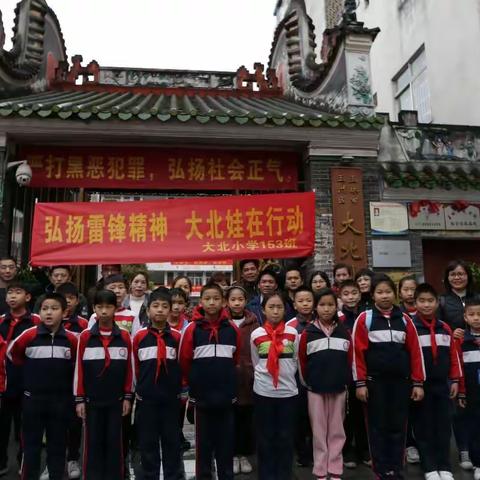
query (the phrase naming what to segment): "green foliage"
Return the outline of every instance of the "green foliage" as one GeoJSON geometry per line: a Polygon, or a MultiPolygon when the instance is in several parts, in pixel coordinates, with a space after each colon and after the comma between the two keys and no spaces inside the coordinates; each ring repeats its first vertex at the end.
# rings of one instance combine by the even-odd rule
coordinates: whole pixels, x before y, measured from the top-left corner
{"type": "Polygon", "coordinates": [[[480,290],[480,265],[474,262],[471,262],[470,265],[474,281],[475,286],[475,290],[478,291],[480,290]]]}
{"type": "Polygon", "coordinates": [[[125,277],[131,282],[135,274],[139,272],[147,272],[148,274],[148,270],[146,264],[125,264],[123,265],[122,266],[122,272],[125,277]]]}

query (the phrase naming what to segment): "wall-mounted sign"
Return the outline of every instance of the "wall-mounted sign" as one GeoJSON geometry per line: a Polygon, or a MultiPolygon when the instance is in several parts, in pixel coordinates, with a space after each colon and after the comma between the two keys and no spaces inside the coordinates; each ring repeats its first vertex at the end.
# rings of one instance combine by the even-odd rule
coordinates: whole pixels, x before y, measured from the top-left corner
{"type": "Polygon", "coordinates": [[[445,219],[445,225],[447,230],[480,230],[480,209],[476,206],[472,205],[466,206],[463,209],[459,210],[450,205],[444,207],[445,219]]]}
{"type": "Polygon", "coordinates": [[[437,208],[432,208],[430,204],[420,205],[420,202],[416,202],[416,207],[418,203],[418,208],[412,208],[412,204],[410,204],[409,213],[409,228],[412,230],[445,230],[445,218],[443,206],[439,204],[437,208]]]}
{"type": "Polygon", "coordinates": [[[363,200],[363,181],[362,170],[358,168],[330,168],[332,195],[334,236],[335,258],[335,262],[344,262],[350,264],[356,269],[366,267],[367,263],[364,205],[363,200]]]}
{"type": "Polygon", "coordinates": [[[411,267],[411,257],[410,242],[407,240],[372,240],[372,245],[373,267],[381,268],[400,267],[411,267]]]}
{"type": "Polygon", "coordinates": [[[376,202],[370,202],[370,218],[372,233],[374,235],[397,235],[406,234],[408,230],[408,216],[407,207],[403,204],[398,203],[376,202]]]}

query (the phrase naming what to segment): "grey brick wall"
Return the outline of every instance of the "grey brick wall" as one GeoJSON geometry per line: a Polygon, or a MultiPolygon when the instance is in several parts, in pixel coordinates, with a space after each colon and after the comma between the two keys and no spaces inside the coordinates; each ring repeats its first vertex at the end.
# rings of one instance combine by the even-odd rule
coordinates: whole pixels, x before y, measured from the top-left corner
{"type": "MultiPolygon", "coordinates": [[[[319,269],[331,274],[334,261],[333,238],[333,227],[331,219],[332,209],[332,200],[330,168],[342,166],[337,158],[311,157],[308,164],[308,171],[309,187],[316,191],[316,244],[315,255],[306,265],[308,272],[319,269]]],[[[368,158],[363,159],[359,158],[345,166],[352,167],[360,167],[363,171],[363,186],[365,217],[365,230],[367,234],[367,249],[369,266],[372,266],[372,238],[370,224],[370,215],[369,202],[381,201],[382,182],[379,173],[377,160],[368,158]]],[[[379,236],[375,235],[374,239],[409,239],[411,244],[412,269],[404,268],[375,269],[375,271],[383,271],[387,272],[398,271],[408,271],[419,275],[423,275],[423,266],[421,233],[411,231],[408,236],[379,236]]]]}

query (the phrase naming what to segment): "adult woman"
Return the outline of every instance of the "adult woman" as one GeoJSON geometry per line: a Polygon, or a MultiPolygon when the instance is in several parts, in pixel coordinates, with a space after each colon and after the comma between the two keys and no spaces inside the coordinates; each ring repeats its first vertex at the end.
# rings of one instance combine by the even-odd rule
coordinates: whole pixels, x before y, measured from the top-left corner
{"type": "Polygon", "coordinates": [[[358,271],[355,276],[355,281],[359,288],[361,295],[361,299],[359,305],[359,312],[364,311],[369,309],[373,307],[373,302],[371,293],[371,289],[372,279],[374,275],[373,271],[367,268],[363,268],[358,271]]]}
{"type": "Polygon", "coordinates": [[[139,318],[141,325],[144,326],[148,324],[147,309],[148,300],[149,294],[146,292],[148,291],[149,279],[148,275],[146,271],[138,271],[133,274],[130,286],[130,292],[126,297],[123,303],[123,306],[133,311],[139,318]]]}
{"type": "Polygon", "coordinates": [[[316,271],[311,275],[310,280],[308,285],[315,294],[321,290],[325,288],[331,288],[331,284],[327,274],[323,271],[316,271]]]}
{"type": "MultiPolygon", "coordinates": [[[[449,325],[454,333],[454,338],[462,338],[465,326],[464,315],[464,310],[465,300],[474,296],[474,286],[472,273],[467,263],[462,260],[454,260],[447,265],[444,276],[444,281],[445,293],[440,296],[440,304],[438,317],[449,325]]],[[[468,452],[468,422],[464,409],[455,408],[453,420],[453,429],[459,453],[460,461],[460,467],[466,470],[471,470],[473,466],[470,460],[468,452]]]]}

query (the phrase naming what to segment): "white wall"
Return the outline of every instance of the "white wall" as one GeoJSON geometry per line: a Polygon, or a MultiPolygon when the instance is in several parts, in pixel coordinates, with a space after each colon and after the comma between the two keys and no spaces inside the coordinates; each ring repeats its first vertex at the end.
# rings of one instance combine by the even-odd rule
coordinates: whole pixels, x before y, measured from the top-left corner
{"type": "Polygon", "coordinates": [[[432,116],[432,122],[437,123],[471,125],[480,125],[480,0],[411,0],[413,7],[412,15],[406,20],[399,15],[398,0],[370,0],[368,8],[363,0],[357,13],[359,20],[364,21],[367,27],[380,27],[381,31],[373,45],[371,54],[373,83],[378,100],[377,112],[390,112],[392,119],[396,120],[397,109],[395,105],[392,79],[424,43],[425,47],[432,116]]]}

